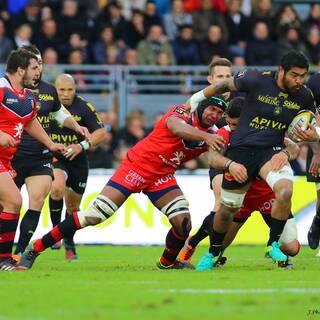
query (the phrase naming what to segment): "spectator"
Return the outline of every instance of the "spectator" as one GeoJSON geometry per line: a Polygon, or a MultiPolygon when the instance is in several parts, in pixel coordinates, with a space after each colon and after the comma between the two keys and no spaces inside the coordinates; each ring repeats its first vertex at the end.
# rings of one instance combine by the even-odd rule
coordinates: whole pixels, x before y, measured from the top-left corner
{"type": "Polygon", "coordinates": [[[283,37],[287,32],[288,28],[295,28],[299,33],[302,29],[302,24],[299,18],[297,13],[294,9],[292,5],[288,3],[285,3],[280,9],[277,14],[275,20],[275,27],[276,33],[278,37],[279,38],[283,37]]]}
{"type": "Polygon", "coordinates": [[[279,39],[278,44],[278,53],[277,62],[280,62],[281,57],[288,52],[292,50],[295,50],[303,52],[306,56],[308,56],[308,52],[300,36],[298,29],[292,26],[288,26],[287,29],[286,33],[279,39]]]}
{"type": "Polygon", "coordinates": [[[277,60],[277,50],[276,46],[269,36],[269,32],[267,24],[262,21],[261,22],[257,22],[254,26],[253,36],[253,40],[249,41],[246,50],[246,60],[249,65],[255,65],[266,66],[275,65],[277,60]]]}
{"type": "Polygon", "coordinates": [[[145,14],[144,20],[145,24],[146,33],[148,33],[151,26],[155,25],[159,25],[162,26],[162,20],[160,16],[157,13],[155,1],[151,0],[147,0],[144,12],[145,14]]]}
{"type": "Polygon", "coordinates": [[[126,20],[128,21],[132,20],[133,13],[136,11],[141,11],[141,13],[144,9],[146,4],[146,0],[123,0],[121,1],[122,7],[122,13],[126,20]]]}
{"type": "Polygon", "coordinates": [[[31,45],[32,30],[29,24],[21,24],[15,31],[14,44],[16,48],[21,48],[19,47],[31,45]]]}
{"type": "Polygon", "coordinates": [[[318,3],[314,3],[310,6],[310,10],[308,18],[305,20],[304,25],[304,29],[306,33],[307,35],[309,31],[311,29],[318,29],[320,32],[320,4],[318,3]]]}
{"type": "MultiPolygon", "coordinates": [[[[81,50],[79,49],[74,49],[70,51],[68,58],[68,64],[73,65],[82,65],[84,62],[84,58],[81,50]]],[[[84,73],[82,71],[78,71],[74,69],[72,69],[73,77],[76,83],[76,86],[78,91],[82,91],[86,89],[86,81],[84,73]]],[[[70,73],[67,70],[66,73],[70,73]]]]}
{"type": "Polygon", "coordinates": [[[124,61],[125,48],[124,46],[123,48],[121,43],[117,42],[114,40],[113,30],[111,26],[107,25],[106,25],[102,27],[100,34],[100,38],[92,47],[92,49],[93,61],[98,64],[105,64],[107,60],[107,55],[108,47],[113,46],[117,47],[118,53],[117,60],[120,61],[124,61]]]}
{"type": "Polygon", "coordinates": [[[84,38],[88,38],[88,25],[86,15],[81,15],[79,11],[79,7],[78,3],[74,0],[64,0],[62,3],[62,11],[60,16],[58,20],[59,35],[62,39],[67,42],[70,37],[72,33],[76,33],[80,34],[84,38]]]}
{"type": "Polygon", "coordinates": [[[181,25],[179,28],[179,36],[175,38],[172,44],[173,49],[176,59],[177,65],[196,65],[200,64],[200,59],[199,48],[197,42],[193,38],[193,31],[191,25],[181,25]]]}
{"type": "Polygon", "coordinates": [[[275,16],[274,12],[272,8],[272,1],[270,0],[258,0],[253,2],[253,8],[252,13],[250,18],[251,30],[253,30],[257,22],[263,22],[267,25],[269,32],[270,37],[273,41],[274,40],[276,39],[275,30],[274,28],[275,16]]]}
{"type": "Polygon", "coordinates": [[[14,49],[14,45],[12,41],[9,37],[6,36],[6,27],[4,22],[1,18],[0,21],[0,63],[6,63],[7,58],[10,52],[14,49]]]}
{"type": "Polygon", "coordinates": [[[134,10],[132,14],[132,21],[128,22],[127,26],[127,30],[125,36],[125,41],[127,45],[131,48],[135,49],[136,48],[139,41],[143,40],[146,36],[146,31],[144,23],[144,15],[142,11],[138,10],[134,10]]]}
{"type": "Polygon", "coordinates": [[[215,7],[213,5],[213,0],[201,0],[201,7],[199,11],[193,13],[193,25],[194,35],[197,40],[203,40],[207,35],[208,30],[210,25],[219,25],[222,31],[222,37],[223,41],[227,42],[228,38],[228,30],[226,25],[224,16],[220,13],[216,11],[215,7]]]}
{"type": "Polygon", "coordinates": [[[137,55],[137,51],[134,49],[128,49],[125,54],[125,60],[124,62],[126,65],[135,66],[138,64],[137,55]]]}
{"type": "Polygon", "coordinates": [[[33,39],[40,52],[44,52],[47,48],[54,48],[58,53],[61,58],[63,54],[63,53],[66,49],[63,48],[67,45],[65,45],[58,36],[58,34],[57,25],[55,20],[51,18],[49,18],[42,21],[40,33],[38,37],[33,39]]]}
{"type": "Polygon", "coordinates": [[[311,28],[308,33],[307,38],[306,44],[308,52],[310,58],[310,62],[315,65],[319,65],[320,63],[320,30],[316,28],[311,28]]]}
{"type": "Polygon", "coordinates": [[[241,11],[241,0],[230,0],[228,3],[228,11],[226,14],[226,23],[229,33],[229,48],[231,55],[244,56],[247,42],[250,36],[250,24],[249,19],[244,16],[241,11]]]}
{"type": "Polygon", "coordinates": [[[157,60],[158,54],[161,52],[166,52],[170,58],[170,64],[175,64],[175,59],[171,45],[166,39],[162,32],[162,27],[159,25],[154,25],[150,27],[147,39],[140,41],[137,48],[138,56],[138,63],[148,65],[155,65],[157,60]]]}
{"type": "Polygon", "coordinates": [[[112,27],[114,38],[116,40],[122,40],[125,38],[126,30],[127,32],[126,26],[127,24],[125,19],[121,12],[121,5],[116,1],[111,1],[106,7],[104,11],[102,11],[98,18],[99,25],[108,25],[112,27]]]}
{"type": "Polygon", "coordinates": [[[232,65],[235,67],[239,67],[241,68],[246,67],[246,63],[247,65],[245,58],[242,56],[233,56],[232,59],[232,65]]]}
{"type": "Polygon", "coordinates": [[[88,45],[88,41],[82,37],[79,33],[72,33],[70,36],[68,43],[68,52],[75,50],[80,50],[82,54],[83,59],[83,63],[88,63],[89,61],[87,46],[88,45]]]}
{"type": "Polygon", "coordinates": [[[122,161],[126,155],[129,148],[133,146],[138,142],[145,136],[144,121],[143,117],[140,113],[135,110],[131,110],[133,111],[129,112],[126,118],[126,122],[125,127],[119,129],[119,130],[115,135],[113,142],[113,147],[115,159],[118,161],[122,161]]]}
{"type": "Polygon", "coordinates": [[[60,69],[58,65],[59,61],[58,56],[58,54],[56,50],[50,47],[48,48],[42,53],[43,67],[43,76],[44,80],[49,82],[50,83],[54,83],[56,79],[59,74],[63,73],[63,70],[60,69]]]}
{"type": "Polygon", "coordinates": [[[167,13],[163,18],[163,22],[164,30],[166,34],[169,38],[170,40],[174,40],[179,34],[178,30],[180,26],[185,25],[192,25],[192,17],[191,15],[184,12],[183,4],[183,0],[172,0],[171,5],[171,12],[167,13]]]}
{"type": "Polygon", "coordinates": [[[220,25],[210,25],[207,32],[207,36],[203,39],[200,42],[200,48],[201,60],[203,64],[208,64],[211,62],[212,58],[219,57],[224,57],[228,58],[229,54],[227,45],[225,43],[222,39],[222,31],[220,25]]]}

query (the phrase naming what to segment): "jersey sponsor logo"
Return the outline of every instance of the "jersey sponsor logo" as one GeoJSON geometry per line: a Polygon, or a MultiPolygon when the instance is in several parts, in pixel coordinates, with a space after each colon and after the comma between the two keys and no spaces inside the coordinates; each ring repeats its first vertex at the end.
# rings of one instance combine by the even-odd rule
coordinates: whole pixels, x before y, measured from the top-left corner
{"type": "Polygon", "coordinates": [[[53,134],[50,134],[51,139],[55,142],[59,143],[68,144],[76,144],[78,143],[78,139],[76,135],[75,134],[71,135],[63,135],[57,134],[51,133],[53,134]]]}
{"type": "Polygon", "coordinates": [[[258,116],[251,120],[249,127],[256,129],[264,130],[265,129],[269,129],[282,130],[286,129],[287,125],[279,121],[269,119],[262,117],[261,117],[258,116]]]}
{"type": "Polygon", "coordinates": [[[274,204],[275,199],[271,199],[267,201],[266,201],[262,204],[259,206],[258,211],[260,211],[262,213],[266,212],[270,212],[272,208],[273,202],[274,204]]]}
{"type": "Polygon", "coordinates": [[[86,186],[86,182],[79,182],[78,186],[81,188],[85,188],[86,186]]]}
{"type": "Polygon", "coordinates": [[[5,102],[7,104],[11,104],[20,102],[17,100],[19,99],[11,98],[7,98],[5,102]]]}
{"type": "Polygon", "coordinates": [[[236,78],[239,78],[237,79],[241,78],[246,74],[247,70],[241,70],[243,71],[239,71],[236,75],[236,78]]]}
{"type": "Polygon", "coordinates": [[[173,112],[183,115],[188,116],[188,115],[184,109],[180,107],[177,106],[173,111],[173,112]]]}
{"type": "Polygon", "coordinates": [[[18,123],[14,128],[14,129],[16,132],[13,137],[16,138],[21,139],[21,134],[22,136],[24,126],[23,125],[22,123],[18,123]]]}
{"type": "Polygon", "coordinates": [[[173,154],[175,156],[169,159],[169,160],[164,157],[163,155],[159,155],[159,157],[164,163],[173,167],[176,169],[181,165],[182,161],[186,156],[185,155],[182,151],[178,152],[174,152],[173,154]]]}
{"type": "Polygon", "coordinates": [[[146,180],[140,175],[136,172],[132,170],[129,170],[129,171],[125,178],[125,182],[132,186],[134,186],[138,187],[142,185],[142,184],[146,182],[146,180]]]}
{"type": "Polygon", "coordinates": [[[54,99],[54,97],[52,95],[48,94],[38,94],[37,97],[38,100],[43,101],[53,101],[54,99]]]}
{"type": "Polygon", "coordinates": [[[300,109],[300,105],[290,100],[287,100],[284,96],[279,94],[279,96],[277,97],[272,96],[268,95],[259,95],[257,96],[257,100],[263,103],[279,107],[284,107],[288,109],[293,109],[298,110],[300,109]]]}
{"type": "Polygon", "coordinates": [[[171,174],[169,174],[165,176],[160,178],[155,182],[155,186],[159,186],[168,182],[169,181],[170,181],[174,180],[174,176],[171,174]]]}
{"type": "Polygon", "coordinates": [[[46,163],[42,165],[44,166],[42,167],[48,167],[50,170],[52,167],[51,163],[46,163]]]}

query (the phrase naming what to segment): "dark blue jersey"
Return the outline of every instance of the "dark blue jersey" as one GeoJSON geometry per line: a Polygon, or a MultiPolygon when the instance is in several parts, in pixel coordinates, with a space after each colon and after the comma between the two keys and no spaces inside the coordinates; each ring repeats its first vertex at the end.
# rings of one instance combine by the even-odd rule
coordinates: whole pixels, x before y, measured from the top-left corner
{"type": "MultiPolygon", "coordinates": [[[[72,115],[79,125],[84,126],[88,128],[89,132],[92,132],[98,129],[103,128],[103,124],[100,118],[92,104],[80,97],[81,96],[76,95],[71,105],[65,107],[72,115]]],[[[76,144],[84,140],[84,137],[70,129],[60,125],[56,122],[52,122],[51,125],[50,135],[52,140],[57,143],[61,143],[67,146],[72,144],[76,144]]],[[[87,163],[87,159],[86,154],[83,152],[72,161],[80,164],[83,160],[83,163],[87,163]]],[[[65,158],[60,155],[55,155],[57,159],[65,160],[65,158]]]]}
{"type": "Polygon", "coordinates": [[[313,96],[309,88],[303,86],[296,94],[290,94],[284,91],[277,85],[275,73],[270,71],[259,72],[254,70],[239,72],[234,79],[237,90],[246,93],[246,102],[241,114],[239,123],[235,131],[230,140],[230,147],[241,146],[270,147],[273,146],[283,146],[284,134],[295,115],[301,110],[310,110],[315,112],[315,104],[313,96]]]}
{"type": "Polygon", "coordinates": [[[320,103],[320,73],[316,73],[311,76],[310,77],[306,84],[310,89],[312,92],[313,93],[316,104],[318,111],[319,113],[320,103]]]}
{"type": "MultiPolygon", "coordinates": [[[[52,117],[51,113],[58,111],[61,107],[57,94],[56,90],[54,86],[46,82],[41,80],[36,88],[32,91],[36,98],[37,108],[37,118],[40,123],[45,131],[49,134],[50,130],[50,122],[52,121],[52,117]]],[[[34,156],[50,155],[49,150],[45,146],[35,139],[33,138],[24,131],[22,135],[21,142],[15,157],[34,156]]]]}

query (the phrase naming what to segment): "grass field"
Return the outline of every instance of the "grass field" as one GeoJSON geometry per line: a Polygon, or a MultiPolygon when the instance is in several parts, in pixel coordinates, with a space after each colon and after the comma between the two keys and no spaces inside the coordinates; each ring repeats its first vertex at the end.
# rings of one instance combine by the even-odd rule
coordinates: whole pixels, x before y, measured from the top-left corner
{"type": "MultiPolygon", "coordinates": [[[[40,256],[32,270],[25,272],[0,272],[0,302],[1,306],[0,319],[164,319],[229,319],[233,320],[240,319],[320,319],[320,258],[316,258],[313,251],[305,247],[294,261],[294,270],[282,270],[263,257],[263,247],[234,246],[228,249],[228,263],[222,268],[207,272],[196,272],[192,270],[175,270],[163,271],[156,268],[155,263],[162,250],[162,247],[81,246],[78,248],[79,261],[69,264],[63,260],[63,251],[47,251],[40,256]]],[[[204,251],[205,247],[200,247],[193,260],[197,261],[204,251]]]]}

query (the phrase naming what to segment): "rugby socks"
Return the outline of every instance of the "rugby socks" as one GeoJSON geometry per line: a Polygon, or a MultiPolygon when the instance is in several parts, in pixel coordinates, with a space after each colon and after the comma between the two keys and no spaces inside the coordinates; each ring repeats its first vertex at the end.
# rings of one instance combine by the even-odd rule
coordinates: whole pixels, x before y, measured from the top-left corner
{"type": "Polygon", "coordinates": [[[198,231],[189,239],[188,244],[193,248],[194,248],[204,239],[212,232],[213,222],[213,220],[215,212],[213,211],[211,211],[209,215],[204,219],[202,224],[198,231]]]}
{"type": "Polygon", "coordinates": [[[175,263],[177,257],[180,251],[183,247],[187,238],[187,237],[179,235],[177,231],[173,226],[169,231],[166,237],[166,239],[165,248],[161,257],[160,258],[160,263],[164,266],[169,266],[175,263]]]}
{"type": "Polygon", "coordinates": [[[52,199],[50,195],[49,200],[49,204],[51,221],[54,227],[55,226],[61,221],[61,215],[63,207],[63,199],[57,200],[52,199]]]}
{"type": "Polygon", "coordinates": [[[21,221],[20,228],[20,234],[17,246],[15,250],[15,254],[22,253],[23,253],[34,233],[37,227],[39,220],[41,212],[39,211],[28,209],[23,218],[21,221]]]}
{"type": "Polygon", "coordinates": [[[39,239],[34,242],[33,249],[38,253],[43,252],[46,248],[50,247],[56,243],[64,238],[74,234],[76,231],[82,228],[80,224],[78,216],[78,212],[74,212],[73,214],[69,216],[63,221],[53,228],[50,232],[45,235],[40,239],[39,239]]]}
{"type": "Polygon", "coordinates": [[[280,237],[282,233],[287,220],[279,220],[273,217],[271,217],[270,234],[267,246],[270,246],[274,241],[278,242],[280,237]]]}
{"type": "MultiPolygon", "coordinates": [[[[75,253],[75,245],[73,237],[74,237],[75,231],[74,233],[69,235],[63,239],[66,250],[70,249],[74,250],[75,253]]],[[[66,214],[66,218],[67,218],[72,214],[69,214],[66,210],[65,216],[66,214]]]]}
{"type": "Polygon", "coordinates": [[[13,213],[1,212],[0,215],[0,259],[4,259],[9,258],[12,256],[12,249],[16,232],[17,227],[19,219],[19,213],[13,213]]]}
{"type": "Polygon", "coordinates": [[[221,249],[224,238],[226,234],[226,231],[225,233],[221,233],[217,232],[213,229],[211,234],[210,235],[210,245],[209,252],[215,257],[219,256],[220,252],[221,254],[221,249]]]}

